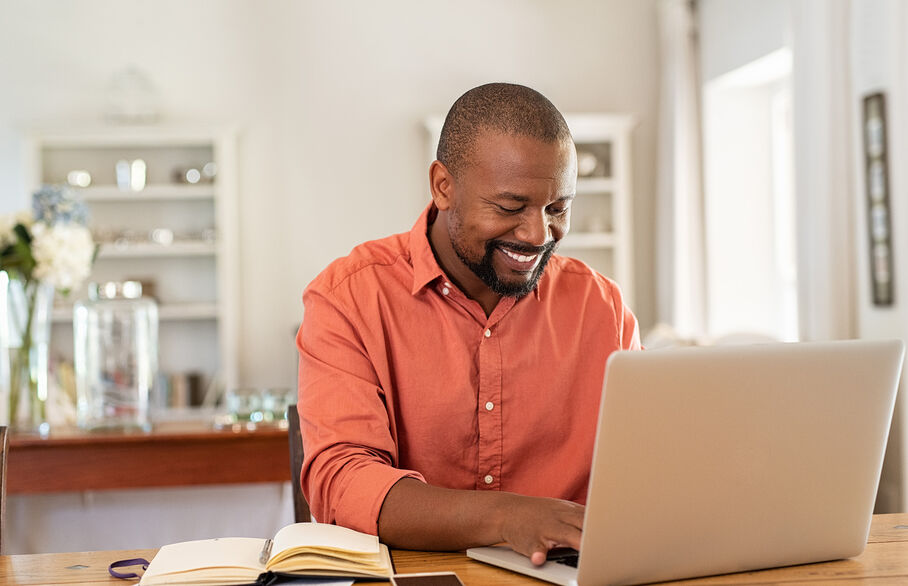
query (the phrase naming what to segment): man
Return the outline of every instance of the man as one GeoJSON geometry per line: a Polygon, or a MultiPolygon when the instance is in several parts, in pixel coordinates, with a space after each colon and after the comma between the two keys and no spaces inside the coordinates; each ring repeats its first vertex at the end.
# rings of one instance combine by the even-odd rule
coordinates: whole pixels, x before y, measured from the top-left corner
{"type": "Polygon", "coordinates": [[[576,184],[576,150],[563,117],[544,96],[524,86],[488,83],[459,97],[447,116],[429,173],[432,201],[410,232],[356,246],[349,256],[333,262],[304,292],[305,318],[297,339],[301,358],[299,407],[305,454],[301,483],[316,519],[379,535],[391,547],[444,551],[505,542],[540,565],[552,546],[579,547],[605,361],[613,350],[640,348],[637,324],[615,284],[579,261],[552,254],[568,231],[576,184]]]}

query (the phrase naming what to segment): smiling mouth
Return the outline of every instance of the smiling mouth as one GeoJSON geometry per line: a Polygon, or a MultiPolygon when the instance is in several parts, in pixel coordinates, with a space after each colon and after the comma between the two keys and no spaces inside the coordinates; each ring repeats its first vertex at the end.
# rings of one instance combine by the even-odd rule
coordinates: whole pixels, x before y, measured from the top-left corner
{"type": "Polygon", "coordinates": [[[504,248],[499,249],[509,257],[520,263],[529,263],[534,261],[538,258],[539,254],[525,255],[513,252],[504,248]]]}

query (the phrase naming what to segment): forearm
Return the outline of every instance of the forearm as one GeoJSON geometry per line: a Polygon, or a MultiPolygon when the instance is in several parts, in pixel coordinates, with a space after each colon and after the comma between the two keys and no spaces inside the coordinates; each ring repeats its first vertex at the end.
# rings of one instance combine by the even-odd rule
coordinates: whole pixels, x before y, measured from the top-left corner
{"type": "Polygon", "coordinates": [[[379,518],[378,528],[381,539],[390,546],[396,548],[446,551],[503,542],[502,529],[503,516],[506,512],[508,499],[514,496],[508,493],[448,489],[432,486],[411,478],[404,478],[395,484],[388,493],[384,501],[379,518]]]}
{"type": "Polygon", "coordinates": [[[583,520],[584,506],[558,499],[532,497],[495,491],[455,490],[436,487],[411,478],[403,478],[394,485],[385,498],[378,520],[379,537],[391,547],[424,550],[460,550],[470,547],[506,543],[538,564],[543,563],[546,551],[554,547],[565,546],[579,549],[583,520]]]}

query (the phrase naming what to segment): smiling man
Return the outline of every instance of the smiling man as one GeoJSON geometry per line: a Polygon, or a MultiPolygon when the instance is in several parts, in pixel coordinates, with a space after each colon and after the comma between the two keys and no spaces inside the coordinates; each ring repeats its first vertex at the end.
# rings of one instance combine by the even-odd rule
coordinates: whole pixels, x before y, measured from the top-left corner
{"type": "Polygon", "coordinates": [[[554,254],[558,243],[568,233],[577,177],[575,148],[564,118],[542,94],[520,85],[495,83],[473,88],[455,102],[445,121],[429,175],[432,200],[410,232],[363,244],[322,272],[304,291],[305,318],[296,340],[300,353],[299,407],[305,455],[302,486],[316,519],[376,534],[393,547],[448,550],[503,542],[541,564],[548,548],[579,545],[605,362],[611,351],[640,348],[637,324],[615,284],[580,261],[554,254]]]}

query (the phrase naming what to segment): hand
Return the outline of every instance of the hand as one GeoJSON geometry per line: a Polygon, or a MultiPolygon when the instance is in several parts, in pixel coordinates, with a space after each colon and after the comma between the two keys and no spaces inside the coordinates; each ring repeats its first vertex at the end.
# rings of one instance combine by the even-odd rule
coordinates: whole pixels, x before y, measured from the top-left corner
{"type": "Polygon", "coordinates": [[[536,565],[541,565],[545,562],[548,551],[556,547],[570,547],[579,551],[583,524],[584,506],[569,501],[547,498],[530,497],[518,495],[508,495],[512,497],[508,503],[501,529],[503,541],[516,551],[530,558],[531,562],[536,565]]]}
{"type": "Polygon", "coordinates": [[[378,521],[378,534],[389,547],[422,550],[451,551],[500,543],[506,543],[516,551],[529,557],[535,565],[544,564],[549,549],[556,547],[571,547],[579,550],[584,511],[584,507],[573,502],[549,498],[532,497],[496,491],[460,490],[436,487],[412,478],[403,478],[390,489],[383,502],[378,521]]]}

